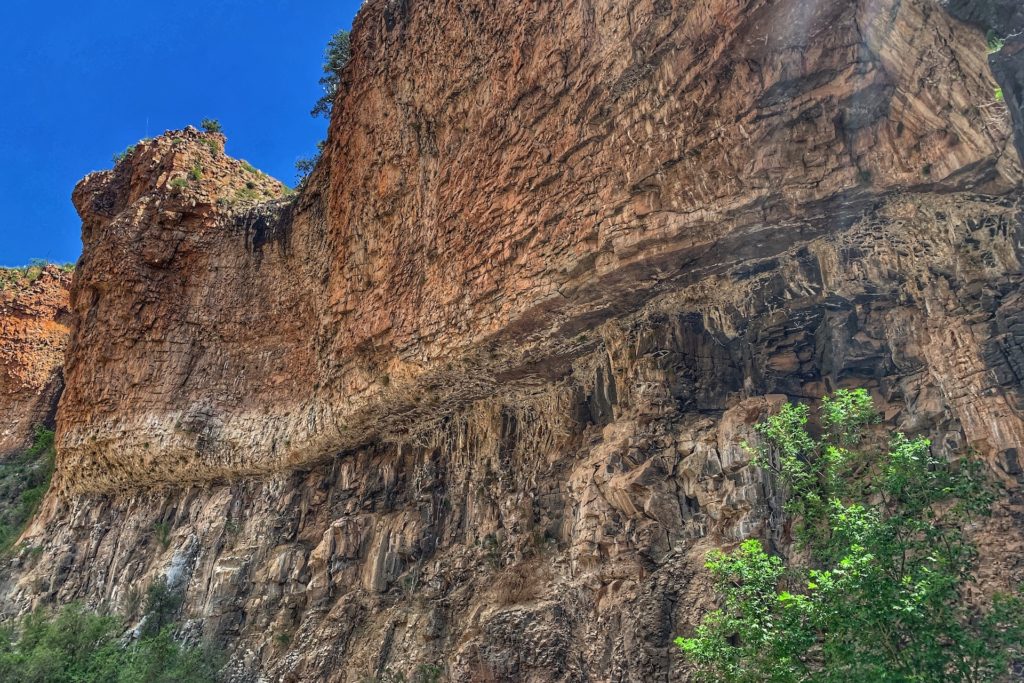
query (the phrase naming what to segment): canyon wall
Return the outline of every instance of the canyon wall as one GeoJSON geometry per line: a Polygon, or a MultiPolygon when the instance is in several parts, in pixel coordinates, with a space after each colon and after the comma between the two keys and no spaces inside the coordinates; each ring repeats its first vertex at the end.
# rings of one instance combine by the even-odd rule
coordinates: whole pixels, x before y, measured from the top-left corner
{"type": "Polygon", "coordinates": [[[686,669],[670,641],[696,624],[711,598],[702,564],[705,552],[755,534],[783,552],[791,543],[772,484],[740,445],[755,423],[786,399],[814,399],[839,386],[866,386],[893,427],[929,435],[940,453],[973,452],[1007,491],[980,535],[983,586],[1004,589],[1024,577],[1020,454],[1024,440],[1021,168],[1013,117],[1021,97],[1004,70],[997,99],[983,20],[932,0],[435,2],[372,0],[359,13],[324,156],[297,195],[223,152],[223,138],[186,128],[143,143],[113,170],[90,175],[74,191],[85,243],[72,294],[74,328],[58,419],[58,468],[53,489],[6,574],[3,607],[12,614],[38,604],[84,600],[138,617],[138,591],[159,576],[184,595],[182,636],[227,648],[229,680],[356,681],[438,665],[452,681],[685,681],[686,669]]]}
{"type": "Polygon", "coordinates": [[[38,272],[0,269],[0,459],[18,451],[31,444],[34,427],[38,425],[52,426],[63,384],[62,366],[70,332],[69,290],[71,285],[71,274],[53,265],[38,268],[38,272]]]}

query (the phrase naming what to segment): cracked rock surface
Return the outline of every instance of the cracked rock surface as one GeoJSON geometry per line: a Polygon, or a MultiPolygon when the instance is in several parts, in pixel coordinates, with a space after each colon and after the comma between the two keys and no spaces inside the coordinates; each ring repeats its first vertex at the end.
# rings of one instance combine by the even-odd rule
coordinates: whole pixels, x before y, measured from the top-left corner
{"type": "Polygon", "coordinates": [[[891,427],[929,436],[941,454],[971,452],[1005,488],[993,517],[977,530],[983,589],[1006,588],[1024,579],[1024,436],[1021,170],[1012,101],[996,102],[984,21],[935,0],[561,0],[557,2],[371,0],[359,14],[322,161],[298,194],[223,154],[223,139],[186,129],[143,143],[114,170],[87,177],[75,191],[86,246],[71,295],[74,325],[59,416],[57,483],[0,585],[5,613],[74,600],[131,611],[133,593],[163,574],[184,592],[182,638],[214,640],[229,651],[229,681],[357,681],[438,664],[452,681],[683,681],[688,673],[670,641],[696,624],[712,598],[702,563],[707,551],[756,535],[784,554],[792,542],[774,486],[740,445],[784,400],[813,400],[839,387],[867,387],[891,427]]]}

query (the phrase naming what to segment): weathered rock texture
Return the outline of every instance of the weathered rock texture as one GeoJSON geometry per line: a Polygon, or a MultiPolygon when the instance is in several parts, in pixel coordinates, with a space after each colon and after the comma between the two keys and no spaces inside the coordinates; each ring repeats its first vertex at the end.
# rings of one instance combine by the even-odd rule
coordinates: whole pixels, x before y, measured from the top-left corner
{"type": "Polygon", "coordinates": [[[226,644],[233,680],[352,681],[437,663],[452,681],[657,681],[686,677],[670,639],[696,623],[709,598],[701,560],[708,549],[757,534],[784,551],[790,543],[772,487],[739,445],[756,422],[786,398],[812,399],[838,386],[868,386],[894,427],[929,435],[944,454],[972,448],[1008,490],[981,536],[984,587],[1006,586],[1024,576],[1021,532],[1024,346],[1019,159],[1007,104],[995,101],[984,31],[954,18],[933,0],[376,2],[362,8],[323,160],[296,199],[276,199],[282,188],[221,155],[217,139],[186,130],[144,144],[114,171],[90,176],[75,191],[86,246],[73,294],[75,326],[59,420],[59,485],[30,531],[7,586],[7,608],[79,599],[133,609],[132,593],[160,574],[186,593],[183,634],[226,644]],[[178,181],[199,164],[202,179],[178,181]]]}
{"type": "Polygon", "coordinates": [[[29,280],[19,271],[4,271],[0,276],[0,458],[26,447],[31,441],[34,426],[42,424],[52,425],[63,383],[62,368],[64,353],[70,334],[69,290],[72,275],[55,266],[47,266],[29,280]]]}

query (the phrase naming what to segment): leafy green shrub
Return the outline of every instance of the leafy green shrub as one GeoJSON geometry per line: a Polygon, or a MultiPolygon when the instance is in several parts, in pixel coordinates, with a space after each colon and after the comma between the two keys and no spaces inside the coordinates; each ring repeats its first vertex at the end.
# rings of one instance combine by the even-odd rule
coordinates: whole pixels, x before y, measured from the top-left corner
{"type": "Polygon", "coordinates": [[[170,187],[174,189],[182,189],[188,187],[188,180],[183,177],[178,177],[170,180],[170,187]]]}
{"type": "Polygon", "coordinates": [[[189,176],[191,180],[196,181],[200,181],[203,176],[203,170],[201,165],[195,163],[189,172],[189,176]]]}
{"type": "Polygon", "coordinates": [[[973,584],[977,553],[963,531],[972,521],[988,513],[995,496],[974,461],[947,462],[932,455],[929,440],[893,433],[887,444],[872,438],[868,427],[878,421],[867,391],[840,391],[823,400],[820,415],[824,434],[817,440],[807,430],[809,411],[806,405],[788,404],[756,428],[765,442],[758,450],[758,462],[772,471],[786,490],[785,512],[792,518],[796,543],[807,559],[785,565],[781,558],[768,555],[758,540],[747,540],[733,553],[712,552],[707,562],[723,604],[704,618],[693,637],[675,641],[696,666],[698,680],[735,682],[858,681],[1002,681],[1024,648],[1024,599],[997,594],[986,606],[964,598],[973,584]]]}
{"type": "Polygon", "coordinates": [[[146,592],[145,613],[145,622],[141,631],[144,636],[155,636],[175,621],[177,614],[181,607],[183,596],[178,592],[171,589],[165,578],[161,578],[151,583],[146,592]]]}
{"type": "Polygon", "coordinates": [[[217,140],[210,138],[204,138],[201,142],[208,147],[213,155],[216,156],[221,153],[222,150],[220,145],[217,140]]]}
{"type": "Polygon", "coordinates": [[[161,521],[156,523],[153,530],[156,537],[162,548],[166,549],[170,543],[170,524],[161,521]]]}
{"type": "Polygon", "coordinates": [[[315,117],[320,116],[330,118],[333,107],[333,103],[338,90],[342,71],[351,58],[350,33],[345,30],[339,30],[330,40],[325,50],[325,61],[322,68],[323,74],[319,82],[324,92],[311,111],[311,115],[315,117]]]}
{"type": "Polygon", "coordinates": [[[217,119],[209,118],[204,118],[200,124],[203,130],[207,133],[223,133],[223,127],[217,119]]]}
{"type": "Polygon", "coordinates": [[[0,550],[8,552],[38,508],[49,487],[55,465],[54,432],[37,425],[33,443],[26,451],[0,463],[0,550]]]}
{"type": "Polygon", "coordinates": [[[133,643],[123,644],[122,638],[125,628],[116,617],[98,614],[78,604],[71,604],[56,612],[40,610],[27,615],[16,624],[0,631],[0,680],[26,683],[211,683],[216,680],[217,659],[197,648],[183,646],[174,641],[171,627],[166,627],[133,643]]]}
{"type": "Polygon", "coordinates": [[[309,175],[314,170],[322,155],[323,149],[325,145],[325,141],[320,141],[317,145],[317,150],[316,154],[310,157],[301,157],[295,161],[295,165],[297,182],[301,186],[309,175]]]}
{"type": "Polygon", "coordinates": [[[1002,50],[1005,45],[1005,39],[999,35],[993,30],[989,30],[986,37],[988,54],[993,54],[1002,50]]]}
{"type": "Polygon", "coordinates": [[[126,149],[119,153],[113,155],[112,160],[115,165],[116,165],[127,159],[129,157],[136,151],[137,145],[129,145],[126,149]]]}

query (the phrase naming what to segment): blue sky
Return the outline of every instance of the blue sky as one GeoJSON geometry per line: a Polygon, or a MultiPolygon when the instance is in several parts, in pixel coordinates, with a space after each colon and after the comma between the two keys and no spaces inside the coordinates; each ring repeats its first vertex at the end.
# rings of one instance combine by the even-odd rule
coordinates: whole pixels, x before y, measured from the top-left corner
{"type": "Polygon", "coordinates": [[[228,138],[227,152],[292,185],[295,159],[315,152],[315,143],[325,135],[326,121],[308,116],[320,93],[319,80],[324,46],[336,29],[349,27],[361,2],[354,0],[213,0],[206,2],[157,2],[153,0],[56,0],[12,0],[6,3],[0,32],[0,265],[21,265],[36,257],[61,262],[74,261],[80,253],[80,224],[69,197],[76,182],[88,172],[111,167],[111,156],[138,140],[211,117],[219,119],[228,138]]]}

